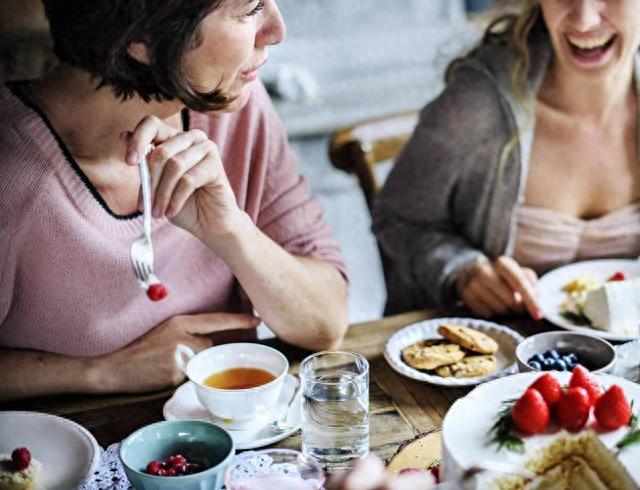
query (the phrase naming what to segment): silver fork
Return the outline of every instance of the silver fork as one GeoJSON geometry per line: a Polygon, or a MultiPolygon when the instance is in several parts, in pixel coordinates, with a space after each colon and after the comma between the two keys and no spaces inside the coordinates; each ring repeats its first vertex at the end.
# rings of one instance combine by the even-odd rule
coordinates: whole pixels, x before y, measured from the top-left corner
{"type": "Polygon", "coordinates": [[[150,177],[147,159],[147,155],[151,150],[153,146],[148,146],[139,164],[140,170],[143,206],[143,231],[139,237],[133,242],[130,252],[133,268],[136,276],[141,283],[141,286],[145,288],[150,278],[153,274],[153,265],[154,261],[151,237],[151,196],[150,177]]]}

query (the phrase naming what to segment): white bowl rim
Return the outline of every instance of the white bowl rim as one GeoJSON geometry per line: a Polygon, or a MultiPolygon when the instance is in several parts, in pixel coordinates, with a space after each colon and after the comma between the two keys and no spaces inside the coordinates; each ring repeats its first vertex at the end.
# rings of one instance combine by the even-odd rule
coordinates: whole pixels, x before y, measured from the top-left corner
{"type": "Polygon", "coordinates": [[[139,428],[124,439],[121,443],[118,452],[119,459],[123,466],[136,474],[151,478],[156,478],[164,480],[171,477],[171,481],[186,481],[190,479],[198,479],[211,470],[215,470],[229,460],[234,458],[236,450],[233,438],[226,429],[210,421],[194,419],[179,419],[177,420],[169,420],[159,421],[139,428]],[[231,443],[231,448],[228,455],[221,461],[217,464],[200,472],[187,475],[178,475],[170,477],[154,475],[135,469],[128,464],[122,456],[123,450],[127,441],[137,435],[144,430],[149,429],[162,424],[169,424],[174,425],[178,422],[185,422],[194,423],[212,426],[223,431],[229,439],[231,443]]]}
{"type": "Polygon", "coordinates": [[[89,442],[93,449],[93,453],[91,456],[91,461],[82,478],[83,483],[86,483],[99,467],[101,459],[101,448],[94,436],[90,431],[79,423],[65,417],[48,413],[23,410],[3,410],[2,414],[6,416],[14,415],[31,417],[33,416],[45,419],[55,420],[62,423],[79,430],[82,434],[89,442]]]}
{"type": "MultiPolygon", "coordinates": [[[[226,393],[248,393],[262,391],[281,380],[286,376],[289,370],[289,361],[283,353],[272,347],[260,343],[240,342],[233,342],[235,343],[222,344],[213,346],[198,353],[187,362],[187,376],[192,383],[203,389],[211,392],[226,393]],[[265,349],[277,353],[279,357],[283,360],[285,365],[283,372],[272,380],[256,387],[239,389],[226,389],[211,387],[196,381],[189,375],[189,370],[188,365],[198,357],[213,349],[226,347],[231,345],[236,346],[246,346],[257,347],[261,349],[265,349]]],[[[249,368],[254,366],[245,366],[249,368]]]]}

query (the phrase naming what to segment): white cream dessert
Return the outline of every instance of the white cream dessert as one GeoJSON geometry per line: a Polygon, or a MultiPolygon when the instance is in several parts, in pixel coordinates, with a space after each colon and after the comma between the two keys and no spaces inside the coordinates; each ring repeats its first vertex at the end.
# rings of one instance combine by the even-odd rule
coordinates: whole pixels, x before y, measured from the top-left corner
{"type": "Polygon", "coordinates": [[[25,469],[17,470],[12,459],[12,455],[8,454],[0,454],[0,490],[30,490],[35,488],[35,484],[42,467],[41,463],[35,459],[30,458],[28,465],[25,469]]]}
{"type": "Polygon", "coordinates": [[[640,336],[640,279],[630,279],[628,280],[607,282],[600,287],[588,292],[584,307],[584,313],[591,321],[593,327],[599,329],[618,334],[632,336],[640,336]]]}

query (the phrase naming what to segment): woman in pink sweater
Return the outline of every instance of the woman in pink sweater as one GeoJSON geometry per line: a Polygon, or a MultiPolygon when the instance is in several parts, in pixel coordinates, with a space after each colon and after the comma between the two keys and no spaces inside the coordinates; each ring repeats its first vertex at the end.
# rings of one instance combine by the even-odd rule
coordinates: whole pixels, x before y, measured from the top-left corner
{"type": "Polygon", "coordinates": [[[0,92],[0,399],[71,392],[134,392],[163,388],[183,379],[172,358],[178,342],[200,350],[224,337],[237,338],[254,330],[259,320],[251,314],[253,308],[281,339],[308,349],[327,349],[339,344],[347,325],[347,289],[340,252],[288,148],[285,133],[257,76],[258,68],[268,60],[268,47],[283,40],[285,29],[274,0],[154,0],[44,0],[60,66],[36,80],[11,84],[0,92]],[[155,271],[171,292],[163,301],[151,302],[136,282],[129,256],[130,245],[143,229],[139,205],[139,160],[148,144],[156,146],[149,156],[153,195],[155,271]]]}

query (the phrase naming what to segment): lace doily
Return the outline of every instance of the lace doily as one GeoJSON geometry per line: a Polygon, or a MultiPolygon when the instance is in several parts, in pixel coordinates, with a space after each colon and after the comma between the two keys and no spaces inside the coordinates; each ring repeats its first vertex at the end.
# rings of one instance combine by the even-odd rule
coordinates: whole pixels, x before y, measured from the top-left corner
{"type": "Polygon", "coordinates": [[[78,490],[133,490],[133,486],[130,483],[125,474],[118,455],[120,446],[119,442],[108,447],[106,451],[102,449],[100,466],[87,483],[78,490]]]}

